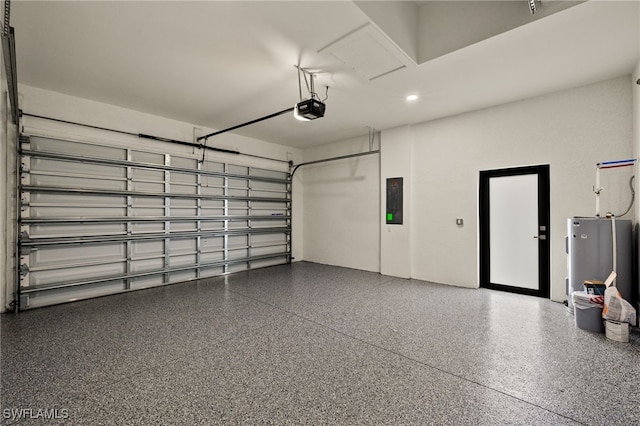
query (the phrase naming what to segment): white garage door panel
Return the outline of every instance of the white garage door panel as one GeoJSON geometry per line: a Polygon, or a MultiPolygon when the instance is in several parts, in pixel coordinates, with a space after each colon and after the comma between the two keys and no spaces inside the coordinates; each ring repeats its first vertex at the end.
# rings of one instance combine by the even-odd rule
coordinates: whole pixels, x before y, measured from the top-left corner
{"type": "Polygon", "coordinates": [[[47,285],[70,280],[76,281],[89,280],[96,276],[100,276],[104,277],[111,276],[115,277],[121,275],[125,272],[125,267],[124,262],[118,262],[116,263],[104,263],[88,266],[78,266],[60,269],[53,269],[45,271],[34,271],[30,272],[33,285],[47,285]]]}
{"type": "Polygon", "coordinates": [[[200,242],[203,249],[207,249],[211,250],[214,249],[218,249],[222,250],[224,248],[225,240],[223,236],[216,236],[212,237],[201,237],[200,242]]]}
{"type": "Polygon", "coordinates": [[[161,270],[164,266],[164,256],[159,257],[140,260],[136,260],[131,262],[131,270],[135,272],[147,272],[161,270]]]}
{"type": "Polygon", "coordinates": [[[43,267],[52,266],[77,265],[75,264],[105,262],[109,263],[123,261],[126,257],[126,244],[117,244],[106,247],[103,245],[93,245],[73,246],[49,247],[39,248],[31,252],[30,257],[31,264],[43,267]]]}
{"type": "Polygon", "coordinates": [[[31,193],[29,206],[30,210],[30,217],[48,217],[52,218],[114,216],[126,216],[126,197],[110,197],[91,195],[67,194],[41,193],[31,193]]]}
{"type": "Polygon", "coordinates": [[[78,231],[77,227],[73,227],[69,225],[63,224],[37,225],[31,226],[30,237],[59,237],[88,234],[93,235],[107,235],[126,234],[126,227],[124,224],[112,223],[86,223],[83,227],[83,232],[80,234],[76,234],[78,231]]]}
{"type": "Polygon", "coordinates": [[[258,245],[281,244],[287,243],[287,239],[283,235],[275,234],[267,234],[263,235],[259,235],[253,236],[253,242],[258,245]]]}
{"type": "Polygon", "coordinates": [[[70,176],[33,176],[37,179],[32,179],[32,184],[41,186],[69,188],[70,187],[79,187],[82,189],[110,190],[122,191],[126,190],[126,179],[114,180],[92,175],[83,177],[78,175],[72,175],[70,176]]]}
{"type": "Polygon", "coordinates": [[[131,190],[137,192],[143,192],[160,193],[164,192],[165,184],[161,181],[155,180],[155,182],[143,181],[133,181],[131,185],[131,190]]]}
{"type": "MultiPolygon", "coordinates": [[[[224,226],[225,226],[223,221],[219,221],[215,220],[217,221],[205,221],[201,222],[201,230],[204,231],[214,231],[225,230],[224,226]]],[[[217,213],[216,216],[220,216],[217,213]]]]}
{"type": "MultiPolygon", "coordinates": [[[[206,176],[202,176],[202,184],[200,190],[202,195],[224,195],[224,180],[220,178],[215,178],[206,176]]],[[[214,200],[203,200],[203,205],[217,205],[217,202],[214,200]]]]}
{"type": "MultiPolygon", "coordinates": [[[[192,158],[188,158],[173,156],[171,162],[173,166],[180,168],[188,169],[192,169],[195,170],[198,166],[198,160],[196,160],[192,158]]],[[[179,173],[181,172],[176,172],[179,173]]]]}
{"type": "Polygon", "coordinates": [[[36,308],[75,300],[79,300],[88,298],[108,295],[120,292],[124,284],[123,280],[115,280],[117,281],[103,282],[92,284],[91,287],[79,287],[56,289],[52,289],[45,292],[39,292],[29,293],[29,304],[28,308],[36,308]]]}
{"type": "Polygon", "coordinates": [[[153,275],[144,276],[131,279],[128,285],[131,290],[143,289],[147,288],[156,287],[163,284],[158,282],[158,277],[153,275]]]}
{"type": "MultiPolygon", "coordinates": [[[[206,161],[202,164],[201,168],[203,171],[210,172],[224,173],[225,171],[225,165],[226,164],[218,162],[206,161]]],[[[202,177],[205,179],[211,178],[211,176],[207,175],[202,177]]]]}
{"type": "Polygon", "coordinates": [[[248,269],[249,269],[246,264],[238,263],[231,263],[229,267],[229,273],[233,273],[245,271],[248,269]]]}
{"type": "Polygon", "coordinates": [[[224,253],[221,251],[213,251],[209,252],[203,252],[201,255],[201,261],[205,263],[215,263],[220,262],[224,260],[224,253]]]}
{"type": "MultiPolygon", "coordinates": [[[[131,201],[132,209],[130,216],[151,216],[160,217],[164,216],[164,201],[159,199],[154,199],[138,197],[131,197],[131,201]]],[[[125,213],[126,216],[126,210],[125,213]]]]}
{"type": "MultiPolygon", "coordinates": [[[[280,203],[273,203],[256,201],[251,204],[254,210],[255,214],[262,215],[266,214],[267,215],[281,213],[285,210],[280,203]]],[[[279,196],[275,196],[272,198],[280,198],[279,196]]]]}
{"type": "Polygon", "coordinates": [[[280,263],[275,259],[264,259],[266,260],[261,260],[253,261],[251,265],[253,270],[254,269],[266,267],[278,265],[280,263]]]}
{"type": "Polygon", "coordinates": [[[197,243],[195,239],[182,239],[178,240],[172,240],[172,254],[174,253],[181,254],[179,253],[189,252],[187,253],[195,252],[197,248],[197,243]]]}
{"type": "Polygon", "coordinates": [[[263,220],[259,220],[253,219],[252,221],[251,219],[252,226],[255,228],[263,228],[273,226],[286,226],[286,221],[284,220],[269,220],[271,221],[263,220]]]}
{"type": "MultiPolygon", "coordinates": [[[[225,274],[231,272],[228,268],[217,266],[205,266],[201,268],[203,275],[208,276],[216,276],[225,274]]],[[[276,263],[281,265],[281,262],[276,263]]]]}
{"type": "Polygon", "coordinates": [[[255,247],[251,249],[251,253],[253,256],[257,256],[271,254],[278,252],[282,248],[274,247],[255,247]]]}
{"type": "Polygon", "coordinates": [[[233,199],[228,200],[228,207],[229,209],[242,211],[243,210],[248,210],[248,206],[246,201],[233,199]]]}
{"type": "Polygon", "coordinates": [[[78,176],[84,179],[90,178],[103,179],[114,179],[122,181],[126,180],[126,171],[119,167],[94,164],[86,164],[74,162],[64,162],[64,169],[61,169],[61,164],[60,160],[55,160],[44,158],[34,158],[31,162],[32,169],[44,174],[47,176],[51,175],[55,176],[57,175],[78,176]]]}
{"type": "MultiPolygon", "coordinates": [[[[170,181],[172,185],[179,185],[181,184],[193,190],[195,189],[197,182],[196,175],[177,172],[172,172],[170,176],[170,181]]],[[[195,170],[195,165],[182,166],[182,167],[189,168],[194,168],[195,170]]]]}
{"type": "Polygon", "coordinates": [[[197,277],[195,273],[190,271],[184,271],[182,272],[177,272],[172,275],[172,277],[176,280],[173,282],[181,282],[190,281],[196,279],[197,279],[197,277]]]}
{"type": "MultiPolygon", "coordinates": [[[[132,168],[130,174],[133,181],[141,181],[164,182],[164,171],[160,170],[156,170],[144,168],[132,168]]],[[[135,159],[131,161],[136,161],[135,159]]]]}
{"type": "Polygon", "coordinates": [[[290,182],[287,171],[267,170],[212,161],[200,163],[199,159],[124,148],[33,136],[21,139],[23,151],[21,161],[26,166],[22,178],[21,236],[18,243],[22,271],[18,305],[22,309],[167,284],[289,262],[290,258],[290,182]]]}
{"type": "Polygon", "coordinates": [[[238,221],[233,221],[228,224],[230,225],[228,225],[230,229],[244,229],[248,228],[248,221],[244,221],[236,220],[238,221]]]}
{"type": "Polygon", "coordinates": [[[171,199],[170,205],[172,209],[181,209],[181,213],[190,213],[187,215],[195,215],[197,212],[197,203],[195,200],[179,198],[171,199]]]}
{"type": "MultiPolygon", "coordinates": [[[[197,222],[185,222],[179,221],[181,222],[173,222],[171,225],[171,232],[190,231],[197,231],[197,222]]],[[[188,212],[181,212],[180,211],[181,215],[185,214],[189,216],[195,216],[195,214],[196,213],[192,214],[188,212]]]]}
{"type": "Polygon", "coordinates": [[[131,233],[136,235],[140,234],[149,233],[159,233],[164,231],[164,223],[144,223],[146,222],[137,223],[133,222],[131,226],[131,233]]]}
{"type": "Polygon", "coordinates": [[[164,241],[133,241],[131,244],[132,251],[132,255],[136,258],[142,258],[150,256],[164,256],[164,241]]]}
{"type": "Polygon", "coordinates": [[[30,145],[30,149],[34,151],[52,152],[76,156],[86,156],[96,158],[126,160],[127,156],[127,150],[119,147],[111,147],[103,145],[87,144],[75,141],[64,141],[65,143],[61,144],[59,139],[42,137],[40,136],[31,139],[30,145]]]}
{"type": "Polygon", "coordinates": [[[177,184],[172,182],[171,185],[171,190],[172,194],[196,194],[196,184],[177,184]]]}
{"type": "Polygon", "coordinates": [[[195,254],[190,254],[192,255],[172,256],[170,258],[170,266],[173,267],[188,266],[195,263],[197,259],[196,258],[195,254]]]}
{"type": "Polygon", "coordinates": [[[237,165],[233,164],[229,164],[227,168],[228,173],[232,174],[241,175],[248,175],[249,173],[249,168],[245,166],[237,165]]]}
{"type": "MultiPolygon", "coordinates": [[[[143,163],[158,165],[163,165],[165,160],[164,155],[148,151],[144,151],[132,150],[130,154],[131,161],[139,163],[143,163]]],[[[125,151],[125,156],[121,159],[127,159],[125,151]]]]}

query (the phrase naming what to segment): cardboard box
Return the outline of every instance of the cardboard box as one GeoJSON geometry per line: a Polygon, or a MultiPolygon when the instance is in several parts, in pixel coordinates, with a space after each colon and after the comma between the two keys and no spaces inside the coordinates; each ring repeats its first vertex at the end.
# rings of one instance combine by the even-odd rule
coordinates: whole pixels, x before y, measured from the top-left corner
{"type": "Polygon", "coordinates": [[[603,281],[599,280],[586,280],[583,284],[585,288],[585,292],[588,294],[599,295],[603,295],[606,289],[606,285],[603,281]]]}

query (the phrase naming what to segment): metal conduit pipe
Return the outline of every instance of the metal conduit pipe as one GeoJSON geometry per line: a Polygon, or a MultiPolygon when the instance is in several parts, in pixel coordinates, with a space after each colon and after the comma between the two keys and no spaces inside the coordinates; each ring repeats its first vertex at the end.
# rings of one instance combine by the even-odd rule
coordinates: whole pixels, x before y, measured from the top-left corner
{"type": "Polygon", "coordinates": [[[358,157],[372,154],[376,154],[380,153],[380,150],[373,150],[375,151],[370,151],[359,153],[352,154],[341,156],[318,160],[300,163],[294,167],[292,172],[289,177],[292,179],[296,171],[301,167],[306,165],[322,163],[326,162],[358,157]]]}

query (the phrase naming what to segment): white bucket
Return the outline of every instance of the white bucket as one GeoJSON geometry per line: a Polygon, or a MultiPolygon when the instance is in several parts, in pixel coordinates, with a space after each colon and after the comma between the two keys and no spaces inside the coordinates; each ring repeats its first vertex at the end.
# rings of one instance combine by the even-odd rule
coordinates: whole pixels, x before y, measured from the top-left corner
{"type": "Polygon", "coordinates": [[[630,326],[629,323],[615,321],[609,320],[605,320],[605,334],[608,339],[616,341],[625,343],[629,342],[629,330],[630,326]]]}

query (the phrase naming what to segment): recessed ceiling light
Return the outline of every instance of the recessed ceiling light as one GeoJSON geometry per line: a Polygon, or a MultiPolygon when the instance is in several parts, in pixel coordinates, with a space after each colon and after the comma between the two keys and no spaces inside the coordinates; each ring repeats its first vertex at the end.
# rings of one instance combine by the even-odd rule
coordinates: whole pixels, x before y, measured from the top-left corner
{"type": "Polygon", "coordinates": [[[412,94],[413,95],[408,95],[406,98],[407,101],[416,101],[418,99],[418,95],[412,94]]]}

